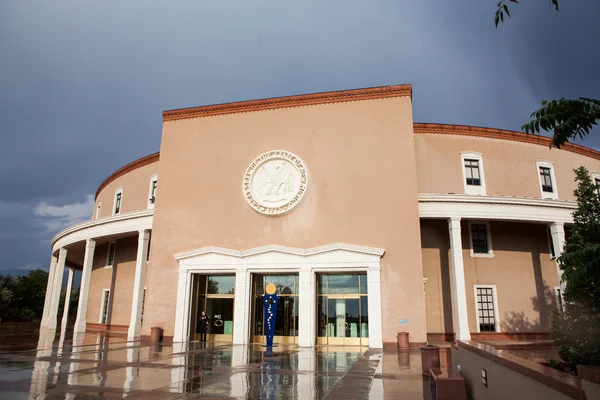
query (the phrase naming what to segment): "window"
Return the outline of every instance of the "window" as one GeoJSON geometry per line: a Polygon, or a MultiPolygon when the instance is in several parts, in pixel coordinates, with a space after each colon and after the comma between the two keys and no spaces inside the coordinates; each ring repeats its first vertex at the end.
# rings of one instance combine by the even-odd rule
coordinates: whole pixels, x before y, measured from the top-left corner
{"type": "Polygon", "coordinates": [[[95,218],[93,219],[98,219],[100,215],[101,209],[101,202],[98,202],[96,210],[95,218]]]}
{"type": "Polygon", "coordinates": [[[550,168],[544,167],[540,167],[540,177],[542,184],[542,191],[550,193],[553,193],[553,188],[552,183],[551,172],[550,168]]]}
{"type": "Polygon", "coordinates": [[[114,265],[116,248],[116,244],[117,243],[113,242],[109,244],[109,245],[107,257],[107,261],[106,268],[110,268],[114,265]]]}
{"type": "Polygon", "coordinates": [[[141,314],[141,322],[139,323],[143,324],[143,318],[145,302],[146,292],[146,288],[144,288],[143,293],[142,303],[141,314]]]}
{"type": "Polygon", "coordinates": [[[115,194],[113,211],[113,215],[119,214],[121,210],[122,207],[122,203],[123,189],[119,189],[115,194]]]}
{"type": "Polygon", "coordinates": [[[471,249],[470,254],[471,257],[485,257],[490,258],[494,257],[491,240],[490,227],[490,223],[487,221],[469,221],[469,232],[471,249]]]}
{"type": "Polygon", "coordinates": [[[153,176],[150,181],[149,195],[148,204],[148,208],[154,208],[154,205],[156,200],[157,180],[157,176],[153,176]]]}
{"type": "Polygon", "coordinates": [[[552,236],[551,229],[550,227],[547,228],[548,239],[549,245],[550,257],[551,261],[556,255],[553,240],[552,236]]]}
{"type": "Polygon", "coordinates": [[[480,153],[468,152],[461,152],[461,158],[463,173],[463,179],[465,194],[476,195],[484,195],[486,194],[483,164],[483,158],[480,153]]]}
{"type": "Polygon", "coordinates": [[[557,309],[561,312],[563,312],[563,299],[562,292],[560,286],[556,286],[554,287],[555,291],[556,303],[557,309]]]}
{"type": "Polygon", "coordinates": [[[477,332],[497,332],[499,325],[497,318],[498,314],[496,290],[495,285],[475,285],[475,299],[477,314],[477,332]]]}
{"type": "Polygon", "coordinates": [[[598,175],[594,174],[593,177],[596,188],[597,194],[599,198],[600,196],[600,175],[598,175]]]}
{"type": "Polygon", "coordinates": [[[102,303],[100,317],[100,323],[102,324],[106,324],[107,322],[107,318],[109,305],[110,293],[110,289],[103,289],[102,299],[102,303]]]}
{"type": "Polygon", "coordinates": [[[480,186],[481,182],[479,170],[479,161],[477,160],[465,159],[465,166],[464,164],[465,169],[466,183],[467,185],[471,185],[480,186]]]}
{"type": "Polygon", "coordinates": [[[148,244],[147,250],[146,261],[150,260],[149,259],[150,253],[151,237],[151,232],[149,233],[148,244]]]}
{"type": "Polygon", "coordinates": [[[548,162],[544,161],[538,161],[536,164],[538,169],[539,183],[540,184],[541,196],[543,198],[554,199],[558,199],[557,187],[556,186],[556,181],[552,164],[548,162]]]}

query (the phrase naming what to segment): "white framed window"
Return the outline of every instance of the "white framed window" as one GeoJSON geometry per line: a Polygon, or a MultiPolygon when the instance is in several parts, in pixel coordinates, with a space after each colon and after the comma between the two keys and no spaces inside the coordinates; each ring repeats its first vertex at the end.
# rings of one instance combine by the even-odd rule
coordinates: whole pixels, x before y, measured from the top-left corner
{"type": "Polygon", "coordinates": [[[123,194],[123,190],[124,189],[120,188],[115,192],[113,208],[113,215],[116,215],[120,213],[122,208],[123,194]]]}
{"type": "Polygon", "coordinates": [[[461,152],[461,166],[463,173],[463,181],[465,194],[474,195],[486,195],[485,179],[484,175],[483,158],[482,153],[468,152],[461,152]]]}
{"type": "Polygon", "coordinates": [[[157,186],[158,176],[156,175],[152,177],[151,178],[150,180],[148,204],[147,208],[152,209],[154,208],[154,203],[155,205],[157,186]]]}
{"type": "Polygon", "coordinates": [[[490,285],[478,284],[474,286],[474,292],[475,308],[477,312],[477,332],[500,332],[500,328],[497,296],[496,289],[496,285],[490,285]]]}
{"type": "Polygon", "coordinates": [[[552,163],[545,161],[537,161],[536,164],[537,171],[540,188],[541,198],[548,199],[558,199],[558,194],[554,170],[552,163]]]}
{"type": "Polygon", "coordinates": [[[95,216],[94,214],[94,219],[98,219],[100,215],[101,209],[101,204],[103,203],[99,202],[98,202],[96,207],[95,216]]]}
{"type": "Polygon", "coordinates": [[[469,230],[470,256],[476,258],[491,258],[495,257],[492,246],[491,230],[489,221],[470,221],[468,222],[469,230]]]}
{"type": "Polygon", "coordinates": [[[108,244],[107,259],[105,268],[108,269],[113,268],[114,262],[115,264],[116,250],[116,242],[111,242],[108,244]]]}
{"type": "Polygon", "coordinates": [[[596,192],[599,198],[600,196],[600,173],[592,173],[592,181],[596,188],[596,192]]]}
{"type": "Polygon", "coordinates": [[[561,312],[563,312],[563,298],[562,291],[560,286],[554,286],[554,290],[555,298],[557,309],[561,312]]]}
{"type": "Polygon", "coordinates": [[[110,289],[106,288],[104,288],[102,294],[102,300],[100,314],[99,323],[102,324],[106,324],[107,322],[108,310],[109,306],[110,294],[110,289]]]}

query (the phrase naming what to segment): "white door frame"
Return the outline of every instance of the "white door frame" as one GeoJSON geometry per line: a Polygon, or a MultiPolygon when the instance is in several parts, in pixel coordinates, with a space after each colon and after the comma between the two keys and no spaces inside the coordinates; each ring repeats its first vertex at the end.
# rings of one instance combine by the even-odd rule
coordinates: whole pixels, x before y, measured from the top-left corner
{"type": "Polygon", "coordinates": [[[381,295],[381,267],[380,260],[386,250],[376,248],[340,243],[335,243],[315,248],[303,249],[272,245],[242,251],[215,247],[206,247],[174,255],[179,264],[179,275],[174,333],[174,342],[180,342],[189,340],[192,274],[236,274],[235,285],[233,339],[233,344],[248,344],[250,340],[251,308],[251,274],[299,273],[299,319],[310,323],[300,325],[298,335],[298,346],[311,347],[316,345],[316,273],[325,273],[366,272],[368,281],[369,317],[369,348],[382,348],[381,295]]]}

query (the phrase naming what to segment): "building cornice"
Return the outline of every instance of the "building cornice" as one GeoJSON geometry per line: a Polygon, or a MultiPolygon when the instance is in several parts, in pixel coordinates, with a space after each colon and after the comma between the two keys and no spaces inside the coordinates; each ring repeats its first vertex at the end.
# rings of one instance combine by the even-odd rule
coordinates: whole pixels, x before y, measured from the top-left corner
{"type": "MultiPolygon", "coordinates": [[[[552,142],[550,138],[543,136],[514,131],[471,126],[444,124],[422,123],[413,123],[414,134],[438,134],[455,135],[475,137],[481,137],[491,139],[497,139],[513,141],[544,146],[550,148],[552,142]]],[[[600,161],[600,152],[577,144],[568,143],[561,146],[561,150],[568,151],[595,159],[600,161]]]]}
{"type": "Polygon", "coordinates": [[[577,204],[571,201],[533,198],[526,197],[504,196],[488,196],[457,194],[419,194],[418,201],[423,203],[430,202],[466,203],[493,204],[516,205],[522,205],[538,207],[544,207],[559,208],[573,210],[577,209],[577,204]]]}
{"type": "Polygon", "coordinates": [[[451,218],[514,221],[518,221],[542,223],[573,223],[573,213],[577,207],[576,203],[568,201],[520,197],[502,196],[459,195],[449,194],[420,194],[418,197],[420,218],[442,218],[447,219],[451,218]]]}
{"type": "MultiPolygon", "coordinates": [[[[145,210],[137,211],[125,213],[83,222],[69,227],[59,232],[52,238],[51,243],[52,248],[61,239],[90,228],[94,228],[103,226],[107,226],[109,232],[111,229],[110,225],[115,223],[133,220],[150,217],[153,217],[154,209],[147,209],[145,210]]],[[[111,235],[111,232],[107,233],[111,235]]]]}
{"type": "Polygon", "coordinates": [[[397,85],[338,91],[324,92],[244,101],[213,105],[163,111],[163,122],[228,114],[279,109],[284,108],[326,104],[355,101],[379,99],[394,97],[412,97],[412,85],[408,84],[397,85]]]}
{"type": "Polygon", "coordinates": [[[159,161],[160,156],[160,152],[157,152],[139,159],[132,162],[120,168],[108,176],[101,184],[97,190],[95,196],[96,200],[101,191],[109,184],[118,178],[134,170],[149,164],[159,161]]]}
{"type": "Polygon", "coordinates": [[[386,250],[382,249],[369,247],[343,243],[334,243],[328,245],[305,249],[289,247],[278,245],[270,245],[244,250],[237,250],[210,246],[180,253],[174,254],[175,259],[179,261],[189,258],[209,254],[216,254],[230,256],[238,258],[244,258],[267,253],[277,253],[294,255],[304,257],[308,257],[316,255],[340,250],[355,253],[377,256],[382,257],[386,250]]]}

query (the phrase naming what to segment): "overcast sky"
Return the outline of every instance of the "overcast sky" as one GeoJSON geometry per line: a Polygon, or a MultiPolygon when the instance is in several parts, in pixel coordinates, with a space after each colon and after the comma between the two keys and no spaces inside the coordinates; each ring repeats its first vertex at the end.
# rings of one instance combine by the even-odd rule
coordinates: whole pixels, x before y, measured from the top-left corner
{"type": "MultiPolygon", "coordinates": [[[[266,97],[404,83],[413,83],[414,121],[476,125],[518,130],[542,99],[585,96],[599,98],[600,82],[597,78],[600,3],[596,0],[561,0],[561,11],[557,14],[544,0],[525,0],[511,7],[513,17],[496,31],[493,24],[496,0],[457,1],[427,0],[333,0],[107,1],[45,1],[1,0],[0,7],[0,271],[23,271],[38,267],[48,270],[51,238],[60,229],[91,217],[94,192],[107,175],[130,161],[160,150],[162,110],[266,97]]],[[[581,144],[600,149],[600,132],[581,144]]]]}

